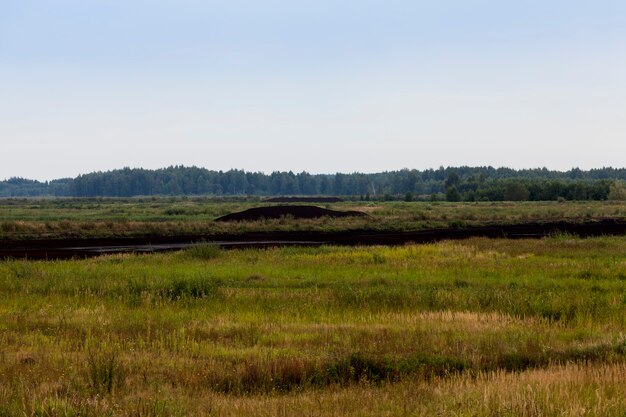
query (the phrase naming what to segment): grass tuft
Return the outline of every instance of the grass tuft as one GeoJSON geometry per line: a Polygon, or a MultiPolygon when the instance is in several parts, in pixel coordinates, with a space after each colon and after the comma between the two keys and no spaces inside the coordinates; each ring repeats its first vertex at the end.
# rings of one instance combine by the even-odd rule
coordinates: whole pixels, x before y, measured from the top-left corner
{"type": "Polygon", "coordinates": [[[192,246],[186,249],[184,253],[187,257],[191,259],[202,260],[210,260],[215,259],[221,256],[223,251],[219,245],[210,243],[201,243],[192,246]]]}
{"type": "Polygon", "coordinates": [[[124,369],[119,359],[119,352],[107,348],[97,350],[89,349],[87,353],[87,365],[89,385],[94,391],[112,394],[115,388],[123,384],[125,377],[124,369]]]}

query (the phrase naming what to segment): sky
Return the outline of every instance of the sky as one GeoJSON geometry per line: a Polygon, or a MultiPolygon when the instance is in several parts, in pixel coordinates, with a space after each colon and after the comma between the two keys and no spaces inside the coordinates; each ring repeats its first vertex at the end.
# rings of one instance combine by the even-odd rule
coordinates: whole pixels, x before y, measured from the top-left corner
{"type": "Polygon", "coordinates": [[[174,165],[193,165],[217,170],[339,172],[375,172],[408,168],[422,169],[459,165],[559,169],[626,166],[626,3],[622,0],[384,0],[249,1],[241,0],[0,0],[0,178],[19,177],[46,180],[125,167],[159,168],[174,165]]]}

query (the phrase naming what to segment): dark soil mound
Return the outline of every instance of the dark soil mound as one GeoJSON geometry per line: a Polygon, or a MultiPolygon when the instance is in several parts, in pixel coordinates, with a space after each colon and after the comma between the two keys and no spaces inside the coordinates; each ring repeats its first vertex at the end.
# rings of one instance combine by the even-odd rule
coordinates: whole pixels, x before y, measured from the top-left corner
{"type": "Polygon", "coordinates": [[[333,217],[366,216],[366,214],[358,211],[338,211],[326,209],[314,206],[309,206],[297,205],[295,206],[281,206],[259,207],[246,210],[241,212],[233,213],[217,218],[216,221],[251,221],[263,219],[275,219],[287,216],[291,216],[296,219],[308,219],[324,217],[324,216],[333,217]]]}
{"type": "Polygon", "coordinates": [[[336,197],[274,197],[276,198],[271,198],[263,201],[274,203],[296,203],[300,202],[311,203],[330,203],[343,202],[344,200],[340,198],[336,197]]]}

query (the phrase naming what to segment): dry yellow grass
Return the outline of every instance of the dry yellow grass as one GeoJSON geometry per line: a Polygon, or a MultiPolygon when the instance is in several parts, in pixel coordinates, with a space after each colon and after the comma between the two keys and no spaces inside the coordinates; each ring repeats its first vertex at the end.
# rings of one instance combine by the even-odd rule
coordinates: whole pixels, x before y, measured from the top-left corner
{"type": "Polygon", "coordinates": [[[273,394],[241,397],[204,392],[183,392],[175,387],[154,387],[136,391],[122,399],[96,396],[87,399],[63,397],[61,384],[53,382],[44,383],[35,390],[25,390],[24,415],[41,415],[50,416],[83,415],[153,416],[184,415],[236,417],[249,416],[295,417],[306,416],[316,417],[329,416],[425,416],[493,417],[497,416],[534,417],[623,417],[626,409],[626,363],[608,365],[595,365],[591,364],[556,366],[545,369],[527,371],[519,373],[490,372],[472,376],[465,375],[436,379],[430,382],[407,380],[400,383],[372,387],[366,380],[348,388],[332,387],[327,389],[288,394],[273,394]],[[173,402],[172,398],[182,398],[187,400],[173,402]],[[83,410],[83,414],[75,414],[75,410],[83,410]]]}
{"type": "Polygon", "coordinates": [[[218,252],[202,256],[195,252],[146,256],[124,255],[77,261],[42,262],[0,261],[0,416],[202,416],[206,415],[421,416],[624,416],[626,343],[625,238],[572,239],[564,236],[537,241],[477,240],[418,246],[355,248],[299,248],[218,252]]]}
{"type": "Polygon", "coordinates": [[[612,417],[624,416],[626,411],[626,363],[611,365],[569,365],[516,373],[497,372],[481,373],[477,377],[459,376],[425,383],[421,381],[408,381],[379,388],[370,386],[366,383],[351,388],[283,396],[264,396],[249,398],[238,398],[215,396],[198,405],[195,411],[209,410],[219,416],[371,416],[460,416],[579,417],[583,416],[612,417]]]}

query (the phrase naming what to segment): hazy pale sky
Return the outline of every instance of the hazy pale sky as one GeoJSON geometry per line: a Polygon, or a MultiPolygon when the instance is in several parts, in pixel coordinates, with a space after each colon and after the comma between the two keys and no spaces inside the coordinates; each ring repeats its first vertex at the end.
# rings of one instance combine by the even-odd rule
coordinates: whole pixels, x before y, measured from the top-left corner
{"type": "Polygon", "coordinates": [[[626,165],[626,2],[622,0],[431,0],[315,0],[218,1],[205,0],[0,0],[0,179],[17,176],[44,180],[127,166],[153,168],[182,164],[224,170],[235,168],[256,171],[362,172],[455,165],[483,165],[563,169],[626,165]]]}

